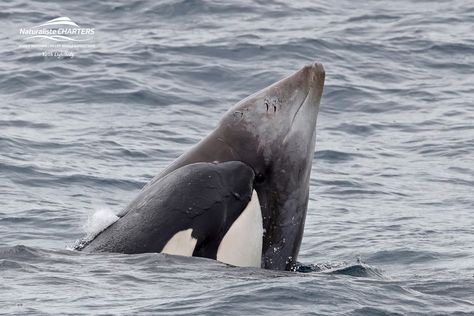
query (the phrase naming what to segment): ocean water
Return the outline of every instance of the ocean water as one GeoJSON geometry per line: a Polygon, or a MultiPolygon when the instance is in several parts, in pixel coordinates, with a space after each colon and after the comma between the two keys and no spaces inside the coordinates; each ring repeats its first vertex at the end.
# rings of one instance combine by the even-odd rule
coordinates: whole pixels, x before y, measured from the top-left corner
{"type": "Polygon", "coordinates": [[[237,315],[474,315],[474,3],[470,1],[239,1],[233,2],[196,0],[152,1],[85,1],[77,2],[8,0],[0,4],[0,314],[38,315],[49,314],[74,315],[90,314],[237,315]],[[231,267],[211,260],[155,254],[87,254],[69,250],[86,233],[88,220],[93,212],[119,212],[150,179],[214,128],[222,114],[235,102],[314,61],[322,62],[326,69],[326,83],[318,120],[316,149],[310,185],[310,198],[298,272],[274,271],[231,267]],[[81,26],[95,28],[93,47],[77,48],[73,56],[43,56],[41,49],[21,46],[25,40],[18,31],[64,15],[81,26]]]}

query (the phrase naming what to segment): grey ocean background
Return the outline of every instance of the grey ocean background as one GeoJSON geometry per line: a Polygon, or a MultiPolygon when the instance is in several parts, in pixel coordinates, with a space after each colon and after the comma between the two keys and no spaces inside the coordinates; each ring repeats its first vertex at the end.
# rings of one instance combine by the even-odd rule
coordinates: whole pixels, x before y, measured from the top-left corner
{"type": "Polygon", "coordinates": [[[75,314],[258,315],[474,315],[474,126],[474,3],[470,1],[234,1],[93,1],[67,2],[10,0],[0,4],[0,314],[75,314]],[[305,232],[299,259],[301,272],[282,272],[230,267],[214,261],[157,254],[128,255],[108,254],[89,255],[68,250],[83,234],[88,215],[103,208],[118,212],[136,195],[141,187],[175,158],[211,131],[223,113],[235,102],[315,60],[325,64],[326,83],[317,130],[317,142],[310,187],[310,198],[305,232]],[[73,58],[42,57],[37,50],[20,48],[19,28],[32,26],[65,15],[80,25],[96,28],[95,47],[77,53],[73,58]]]}

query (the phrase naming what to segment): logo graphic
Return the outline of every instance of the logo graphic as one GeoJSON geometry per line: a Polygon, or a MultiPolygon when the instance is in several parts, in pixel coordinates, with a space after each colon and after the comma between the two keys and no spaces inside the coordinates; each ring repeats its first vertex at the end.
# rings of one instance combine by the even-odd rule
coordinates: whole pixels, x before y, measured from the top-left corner
{"type": "Polygon", "coordinates": [[[36,28],[44,26],[57,25],[71,25],[76,27],[80,27],[77,24],[70,20],[70,18],[66,17],[58,17],[60,18],[53,19],[45,23],[34,27],[36,28]]]}
{"type": "Polygon", "coordinates": [[[25,48],[25,47],[32,48],[36,47],[43,48],[42,56],[69,57],[75,56],[71,49],[74,48],[95,47],[92,43],[94,39],[95,29],[90,27],[82,27],[68,17],[58,17],[41,24],[27,28],[20,28],[19,32],[22,37],[25,44],[19,46],[25,48]]]}

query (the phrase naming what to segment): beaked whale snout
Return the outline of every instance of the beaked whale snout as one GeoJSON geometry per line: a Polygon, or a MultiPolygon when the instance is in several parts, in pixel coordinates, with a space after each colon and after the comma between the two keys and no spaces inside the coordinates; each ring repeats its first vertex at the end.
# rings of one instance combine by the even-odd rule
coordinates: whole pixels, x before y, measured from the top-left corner
{"type": "Polygon", "coordinates": [[[214,130],[206,137],[188,151],[183,154],[144,187],[138,196],[118,215],[122,217],[83,248],[88,251],[110,251],[130,253],[145,252],[167,252],[172,249],[172,253],[206,257],[241,266],[249,265],[272,269],[290,269],[296,261],[302,239],[308,201],[310,175],[316,136],[316,123],[326,74],[321,63],[313,63],[238,102],[226,112],[214,130]]]}

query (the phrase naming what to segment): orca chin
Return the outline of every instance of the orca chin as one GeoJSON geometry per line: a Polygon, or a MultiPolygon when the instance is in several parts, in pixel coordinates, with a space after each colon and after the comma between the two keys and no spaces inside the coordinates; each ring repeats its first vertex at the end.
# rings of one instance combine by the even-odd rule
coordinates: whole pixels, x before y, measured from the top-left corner
{"type": "Polygon", "coordinates": [[[240,101],[226,112],[215,129],[206,137],[188,151],[183,154],[144,187],[136,198],[119,214],[120,218],[96,237],[81,248],[87,251],[104,251],[130,253],[159,252],[206,257],[241,266],[256,266],[277,270],[291,269],[297,258],[302,238],[308,202],[309,182],[316,136],[316,124],[325,78],[325,72],[322,64],[314,63],[240,101]]]}

